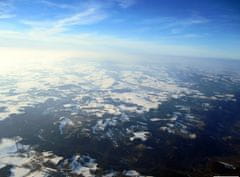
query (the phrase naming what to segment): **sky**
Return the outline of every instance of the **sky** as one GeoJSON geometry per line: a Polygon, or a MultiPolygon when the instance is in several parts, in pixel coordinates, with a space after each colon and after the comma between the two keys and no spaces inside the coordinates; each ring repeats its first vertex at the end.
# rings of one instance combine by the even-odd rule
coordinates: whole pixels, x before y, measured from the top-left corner
{"type": "Polygon", "coordinates": [[[1,60],[9,58],[13,58],[17,59],[22,58],[64,58],[68,57],[91,58],[117,58],[123,60],[142,58],[156,58],[169,55],[177,56],[200,57],[207,57],[236,59],[240,59],[240,4],[239,0],[131,0],[21,0],[0,0],[0,54],[1,60]]]}

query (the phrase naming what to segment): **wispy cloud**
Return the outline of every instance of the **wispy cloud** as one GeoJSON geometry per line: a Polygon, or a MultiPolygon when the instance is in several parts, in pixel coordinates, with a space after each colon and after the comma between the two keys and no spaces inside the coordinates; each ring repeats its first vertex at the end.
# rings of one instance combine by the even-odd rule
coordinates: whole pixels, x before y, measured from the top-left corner
{"type": "Polygon", "coordinates": [[[47,35],[60,33],[69,30],[72,26],[81,25],[88,25],[95,24],[103,20],[112,15],[112,8],[116,5],[121,8],[128,8],[136,4],[136,0],[109,0],[103,1],[95,0],[72,3],[67,4],[65,3],[57,3],[50,0],[41,0],[36,3],[40,3],[42,6],[46,6],[56,8],[57,12],[56,16],[51,16],[50,19],[32,20],[25,19],[20,21],[22,23],[31,27],[31,34],[40,34],[47,35]],[[67,9],[67,15],[59,17],[59,12],[66,12],[67,9]]]}
{"type": "Polygon", "coordinates": [[[12,1],[8,0],[3,1],[1,0],[0,1],[0,19],[4,19],[11,18],[15,16],[16,15],[12,13],[13,6],[12,1]]]}
{"type": "Polygon", "coordinates": [[[96,8],[92,7],[89,8],[84,10],[85,11],[78,12],[68,16],[56,20],[40,21],[30,21],[26,20],[20,21],[24,24],[32,27],[32,33],[40,33],[46,35],[54,34],[66,31],[68,28],[68,27],[76,25],[87,25],[96,23],[101,21],[105,19],[107,16],[105,13],[96,8]]]}
{"type": "Polygon", "coordinates": [[[0,19],[6,19],[15,17],[15,15],[14,14],[10,14],[6,13],[7,14],[3,13],[0,12],[0,19]]]}
{"type": "Polygon", "coordinates": [[[171,17],[158,17],[147,19],[142,20],[141,24],[146,25],[163,25],[167,28],[177,26],[187,26],[201,24],[205,24],[209,22],[210,20],[206,18],[199,16],[194,16],[192,17],[183,19],[179,19],[171,17]]]}
{"type": "Polygon", "coordinates": [[[50,7],[60,8],[65,9],[75,9],[76,7],[77,6],[67,4],[59,3],[55,3],[51,1],[45,0],[40,0],[39,3],[41,3],[50,7]]]}
{"type": "Polygon", "coordinates": [[[73,26],[80,25],[89,25],[94,24],[100,22],[106,18],[111,15],[112,8],[116,5],[121,8],[128,8],[136,4],[137,0],[109,0],[103,1],[95,0],[72,3],[67,3],[69,4],[56,2],[49,0],[41,0],[33,3],[40,3],[41,6],[45,6],[58,9],[56,14],[47,19],[30,20],[26,19],[20,21],[21,23],[31,27],[30,33],[34,35],[50,35],[59,33],[67,31],[73,26]],[[59,12],[66,12],[67,9],[67,12],[65,16],[58,17],[59,12]]]}
{"type": "Polygon", "coordinates": [[[118,4],[120,7],[124,8],[128,8],[132,6],[138,2],[135,0],[115,0],[118,4]]]}
{"type": "Polygon", "coordinates": [[[83,25],[95,23],[100,21],[107,17],[106,16],[104,13],[100,13],[97,8],[90,8],[84,11],[73,15],[59,20],[55,23],[56,28],[57,27],[62,27],[74,25],[83,25]]]}
{"type": "Polygon", "coordinates": [[[104,7],[111,7],[111,5],[116,4],[120,7],[123,8],[128,8],[136,4],[137,2],[137,0],[104,0],[106,1],[93,0],[79,3],[73,4],[57,3],[53,2],[49,0],[40,0],[39,2],[48,6],[51,7],[65,9],[76,9],[80,7],[82,3],[83,4],[93,4],[98,5],[104,7]]]}
{"type": "Polygon", "coordinates": [[[143,26],[144,29],[147,29],[146,27],[150,27],[148,29],[156,29],[159,31],[166,31],[169,33],[174,34],[178,34],[184,32],[184,30],[194,27],[198,25],[204,25],[209,23],[210,21],[210,20],[204,17],[198,16],[194,16],[187,18],[183,19],[179,19],[171,17],[161,17],[146,19],[142,20],[142,22],[140,22],[140,25],[143,26]]]}

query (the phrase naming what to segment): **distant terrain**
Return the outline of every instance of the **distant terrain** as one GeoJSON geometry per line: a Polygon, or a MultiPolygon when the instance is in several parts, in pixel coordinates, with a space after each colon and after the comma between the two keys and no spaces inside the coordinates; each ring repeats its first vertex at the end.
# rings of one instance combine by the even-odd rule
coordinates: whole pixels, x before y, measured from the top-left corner
{"type": "Polygon", "coordinates": [[[0,71],[0,177],[8,176],[41,177],[54,176],[59,177],[92,176],[117,177],[123,176],[190,177],[205,177],[217,175],[240,175],[240,70],[240,61],[187,59],[180,61],[166,59],[160,62],[146,61],[127,63],[104,61],[86,61],[74,59],[66,59],[66,60],[53,63],[28,63],[21,67],[13,67],[5,71],[0,71]]]}

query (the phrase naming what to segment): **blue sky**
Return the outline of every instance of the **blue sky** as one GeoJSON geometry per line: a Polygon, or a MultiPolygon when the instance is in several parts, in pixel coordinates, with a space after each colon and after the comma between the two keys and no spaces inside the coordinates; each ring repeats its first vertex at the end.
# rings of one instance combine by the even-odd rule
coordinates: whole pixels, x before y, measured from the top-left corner
{"type": "Polygon", "coordinates": [[[240,2],[237,0],[128,0],[37,0],[33,1],[29,0],[0,0],[0,48],[11,50],[24,48],[25,50],[32,49],[51,50],[55,52],[64,50],[73,52],[80,51],[90,53],[101,54],[106,53],[103,57],[107,56],[106,51],[109,51],[109,55],[117,52],[136,57],[139,55],[143,56],[171,55],[228,58],[233,58],[240,59],[240,2]]]}

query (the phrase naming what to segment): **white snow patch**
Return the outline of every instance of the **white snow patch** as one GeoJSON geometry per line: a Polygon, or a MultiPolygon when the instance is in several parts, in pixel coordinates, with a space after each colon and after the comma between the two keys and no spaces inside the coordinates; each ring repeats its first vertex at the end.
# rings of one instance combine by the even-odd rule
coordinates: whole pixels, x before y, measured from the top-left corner
{"type": "Polygon", "coordinates": [[[30,147],[29,146],[20,144],[19,141],[21,141],[21,138],[19,137],[15,137],[14,139],[10,139],[4,138],[0,140],[0,158],[6,156],[7,154],[11,154],[15,153],[19,150],[26,150],[30,147]]]}
{"type": "Polygon", "coordinates": [[[64,104],[63,107],[66,108],[70,108],[75,106],[72,104],[64,104]]]}
{"type": "Polygon", "coordinates": [[[151,118],[150,121],[155,122],[162,120],[159,118],[151,118]]]}
{"type": "Polygon", "coordinates": [[[91,173],[94,172],[98,169],[97,164],[96,162],[95,164],[95,159],[90,158],[89,156],[85,156],[85,155],[81,157],[80,155],[75,155],[71,160],[70,167],[72,171],[72,173],[79,175],[83,175],[85,177],[90,177],[95,176],[91,173]]]}
{"type": "Polygon", "coordinates": [[[96,122],[98,123],[93,127],[92,128],[93,132],[96,133],[96,131],[103,131],[105,130],[107,126],[111,126],[112,127],[117,125],[117,121],[114,117],[112,118],[102,119],[96,122]]]}
{"type": "Polygon", "coordinates": [[[175,132],[175,131],[168,127],[164,126],[163,126],[159,128],[161,129],[159,130],[166,132],[171,133],[169,134],[174,134],[175,132]]]}
{"type": "Polygon", "coordinates": [[[129,171],[125,171],[122,173],[126,176],[133,177],[137,177],[141,175],[136,171],[134,170],[127,170],[129,171]]]}
{"type": "Polygon", "coordinates": [[[150,133],[146,131],[139,131],[141,132],[136,132],[132,133],[135,135],[132,137],[130,137],[130,140],[133,141],[136,139],[139,139],[143,141],[146,141],[150,133]]]}
{"type": "Polygon", "coordinates": [[[42,152],[42,154],[44,157],[45,162],[49,161],[53,163],[55,165],[56,165],[64,158],[60,156],[58,156],[56,155],[51,152],[47,151],[49,152],[42,152]]]}
{"type": "Polygon", "coordinates": [[[197,137],[197,135],[193,133],[189,135],[189,138],[192,139],[196,139],[197,137]]]}
{"type": "Polygon", "coordinates": [[[27,175],[30,171],[30,169],[19,167],[15,167],[11,168],[11,177],[23,177],[27,175]]]}
{"type": "Polygon", "coordinates": [[[108,173],[102,176],[105,177],[116,177],[117,176],[117,172],[112,172],[108,173]]]}
{"type": "Polygon", "coordinates": [[[26,176],[24,177],[48,177],[48,174],[46,172],[42,171],[35,171],[26,176]]]}
{"type": "Polygon", "coordinates": [[[169,121],[173,122],[177,120],[178,116],[176,115],[173,116],[169,118],[152,118],[149,120],[153,122],[162,121],[169,121]]]}
{"type": "Polygon", "coordinates": [[[58,120],[60,120],[59,125],[60,123],[59,127],[60,133],[63,134],[64,132],[63,131],[66,126],[72,126],[75,124],[72,122],[73,121],[68,118],[62,117],[58,120]]]}

